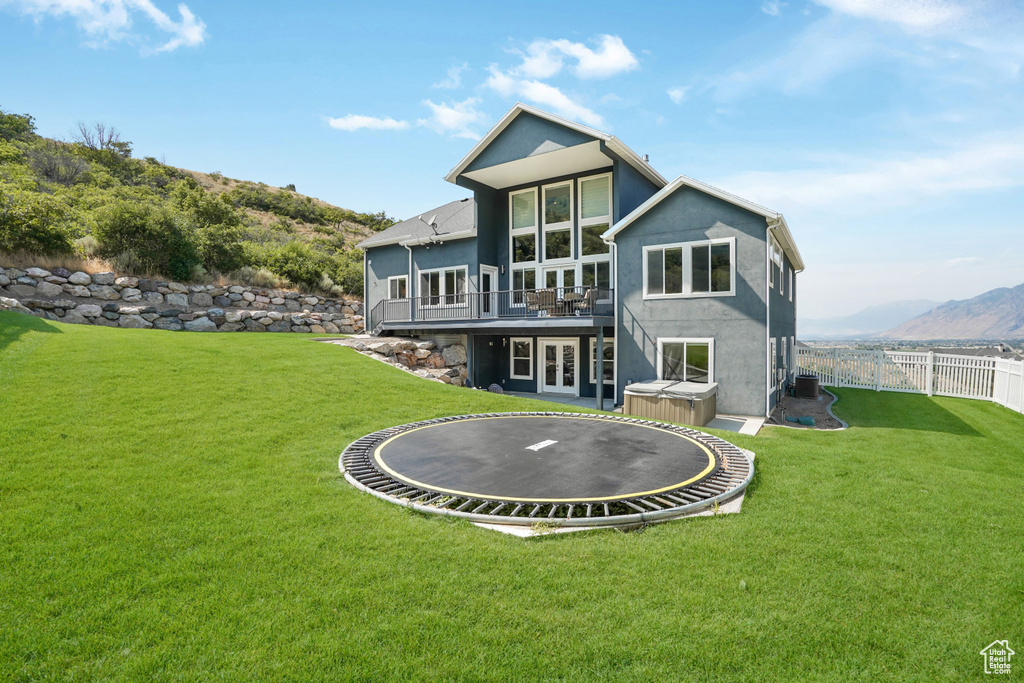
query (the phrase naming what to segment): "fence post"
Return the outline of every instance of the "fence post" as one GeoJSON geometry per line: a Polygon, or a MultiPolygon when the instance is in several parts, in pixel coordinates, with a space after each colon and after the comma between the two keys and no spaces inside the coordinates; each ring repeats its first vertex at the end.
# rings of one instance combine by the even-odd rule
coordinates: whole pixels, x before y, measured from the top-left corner
{"type": "Polygon", "coordinates": [[[926,377],[927,385],[927,396],[933,396],[934,372],[935,353],[929,350],[928,355],[928,361],[926,377]]]}
{"type": "Polygon", "coordinates": [[[833,381],[835,386],[842,387],[842,383],[840,369],[841,362],[840,359],[840,349],[837,347],[833,347],[833,381]]]}
{"type": "Polygon", "coordinates": [[[883,355],[884,353],[882,349],[876,349],[875,387],[876,391],[881,391],[882,385],[882,373],[883,355]]]}

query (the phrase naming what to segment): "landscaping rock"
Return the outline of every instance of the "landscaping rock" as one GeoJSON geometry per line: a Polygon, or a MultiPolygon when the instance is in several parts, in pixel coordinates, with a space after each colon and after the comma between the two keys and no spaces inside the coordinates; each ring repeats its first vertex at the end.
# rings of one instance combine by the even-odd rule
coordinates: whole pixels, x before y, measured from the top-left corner
{"type": "Polygon", "coordinates": [[[136,288],[138,283],[138,279],[134,277],[125,276],[115,278],[114,284],[122,287],[129,288],[136,288]]]}
{"type": "Polygon", "coordinates": [[[109,303],[101,305],[104,312],[115,312],[115,313],[119,311],[119,305],[114,303],[109,303]]]}
{"type": "Polygon", "coordinates": [[[46,282],[40,282],[36,287],[36,292],[39,296],[52,297],[58,296],[64,293],[63,288],[59,285],[46,282]]]}
{"type": "Polygon", "coordinates": [[[387,342],[379,342],[368,344],[366,348],[374,353],[386,356],[392,355],[393,351],[393,347],[391,343],[387,342]]]}
{"type": "Polygon", "coordinates": [[[56,276],[66,279],[71,275],[70,271],[62,267],[58,267],[53,269],[52,273],[56,276]]]}
{"type": "Polygon", "coordinates": [[[62,290],[72,296],[80,298],[88,298],[92,295],[87,286],[70,284],[62,285],[62,290]]]}
{"type": "Polygon", "coordinates": [[[446,367],[446,363],[441,353],[436,352],[432,352],[425,358],[420,360],[419,364],[428,368],[441,369],[446,367]]]}
{"type": "Polygon", "coordinates": [[[15,284],[11,284],[6,287],[8,292],[20,298],[28,298],[36,295],[36,289],[34,285],[15,284]]]}
{"type": "Polygon", "coordinates": [[[445,362],[450,367],[467,363],[467,355],[465,347],[460,344],[456,344],[444,348],[441,352],[445,362]]]}
{"type": "Polygon", "coordinates": [[[51,276],[51,272],[44,269],[34,267],[26,268],[26,274],[31,277],[41,279],[51,276]]]}
{"type": "Polygon", "coordinates": [[[309,328],[311,333],[316,334],[322,334],[326,333],[326,329],[322,326],[317,324],[312,324],[309,328]]]}
{"type": "Polygon", "coordinates": [[[87,304],[81,304],[75,309],[77,313],[87,318],[94,318],[102,316],[102,310],[99,305],[87,304]]]}
{"type": "Polygon", "coordinates": [[[122,299],[128,302],[137,302],[142,300],[142,292],[138,289],[126,287],[120,291],[122,299]]]}
{"type": "Polygon", "coordinates": [[[153,326],[158,329],[174,331],[179,331],[183,329],[182,323],[175,318],[164,317],[160,317],[153,322],[153,326]]]}
{"type": "Polygon", "coordinates": [[[187,294],[189,291],[188,287],[179,283],[173,282],[169,282],[166,287],[170,292],[174,293],[183,294],[187,294]]]}
{"type": "Polygon", "coordinates": [[[324,331],[328,334],[339,334],[339,328],[331,322],[324,322],[323,325],[324,331]]]}
{"type": "Polygon", "coordinates": [[[218,327],[218,330],[222,332],[230,332],[241,331],[245,329],[245,325],[239,322],[226,322],[218,327]]]}
{"type": "Polygon", "coordinates": [[[4,272],[0,271],[0,286],[5,286],[10,284],[11,280],[4,272]]]}
{"type": "Polygon", "coordinates": [[[142,292],[142,300],[150,304],[160,304],[164,303],[164,296],[156,291],[143,291],[140,289],[142,292]]]}
{"type": "Polygon", "coordinates": [[[213,321],[206,317],[200,317],[194,320],[184,322],[185,329],[189,331],[197,331],[201,332],[212,331],[216,331],[217,327],[213,321]]]}
{"type": "Polygon", "coordinates": [[[184,308],[188,306],[188,299],[186,295],[182,293],[169,293],[164,296],[165,302],[169,305],[184,308]]]}
{"type": "Polygon", "coordinates": [[[148,322],[138,314],[132,314],[128,315],[121,315],[119,322],[119,326],[123,328],[131,328],[135,329],[148,328],[152,327],[152,323],[148,322]]]}
{"type": "Polygon", "coordinates": [[[71,311],[66,311],[62,320],[63,322],[71,324],[87,324],[91,321],[77,310],[69,310],[71,311]]]}
{"type": "Polygon", "coordinates": [[[243,323],[246,330],[253,332],[265,332],[267,328],[256,320],[250,318],[244,320],[243,323]]]}
{"type": "Polygon", "coordinates": [[[31,315],[32,314],[31,310],[21,304],[18,300],[7,297],[0,297],[0,310],[8,310],[27,314],[31,315]]]}
{"type": "Polygon", "coordinates": [[[213,303],[217,306],[226,308],[231,306],[233,302],[229,297],[221,295],[213,297],[213,303]]]}
{"type": "Polygon", "coordinates": [[[424,350],[435,350],[436,346],[435,342],[431,341],[426,341],[422,342],[416,342],[416,348],[424,350]]]}
{"type": "Polygon", "coordinates": [[[250,292],[242,292],[241,296],[244,300],[248,302],[252,302],[256,300],[256,296],[250,292]]]}
{"type": "Polygon", "coordinates": [[[89,290],[93,298],[105,300],[116,300],[120,299],[120,295],[112,286],[99,284],[94,284],[89,286],[89,290]]]}
{"type": "Polygon", "coordinates": [[[291,325],[290,321],[278,320],[269,325],[266,329],[271,332],[287,332],[291,330],[291,325]]]}
{"type": "Polygon", "coordinates": [[[112,321],[116,323],[120,318],[120,313],[113,311],[104,311],[101,316],[107,320],[112,321]]]}
{"type": "Polygon", "coordinates": [[[92,282],[96,285],[107,286],[112,286],[115,282],[115,274],[111,272],[94,273],[91,277],[92,282]]]}
{"type": "Polygon", "coordinates": [[[144,293],[157,293],[157,285],[155,281],[147,279],[139,279],[135,287],[144,293]]]}
{"type": "Polygon", "coordinates": [[[69,283],[75,285],[86,286],[93,283],[91,276],[86,273],[78,270],[67,278],[69,283]]]}
{"type": "Polygon", "coordinates": [[[204,307],[213,306],[213,298],[208,294],[204,292],[196,292],[191,295],[191,304],[195,306],[204,307]]]}
{"type": "Polygon", "coordinates": [[[422,360],[427,358],[431,356],[431,351],[427,349],[422,348],[418,348],[412,351],[414,357],[418,360],[422,360]]]}

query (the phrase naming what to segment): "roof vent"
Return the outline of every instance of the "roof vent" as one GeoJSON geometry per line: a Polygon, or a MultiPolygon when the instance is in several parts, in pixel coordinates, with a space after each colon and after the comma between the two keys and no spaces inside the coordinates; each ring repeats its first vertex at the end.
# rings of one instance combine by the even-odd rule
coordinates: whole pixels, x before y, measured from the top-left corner
{"type": "Polygon", "coordinates": [[[644,154],[642,158],[643,162],[648,163],[649,163],[649,156],[646,154],[644,154]]]}

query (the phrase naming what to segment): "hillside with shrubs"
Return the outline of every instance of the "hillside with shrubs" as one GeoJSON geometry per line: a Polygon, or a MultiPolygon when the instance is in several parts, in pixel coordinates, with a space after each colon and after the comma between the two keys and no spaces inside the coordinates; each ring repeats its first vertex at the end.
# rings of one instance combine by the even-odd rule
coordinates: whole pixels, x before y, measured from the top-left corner
{"type": "Polygon", "coordinates": [[[230,281],[267,287],[297,286],[333,294],[362,293],[362,253],[353,245],[395,222],[383,212],[372,214],[353,212],[298,193],[292,184],[283,188],[227,178],[219,173],[199,173],[170,166],[152,157],[135,158],[132,143],[123,139],[118,131],[103,124],[81,125],[69,141],[38,136],[33,116],[0,111],[0,251],[16,256],[73,257],[106,261],[117,272],[154,276],[199,283],[230,281]]]}

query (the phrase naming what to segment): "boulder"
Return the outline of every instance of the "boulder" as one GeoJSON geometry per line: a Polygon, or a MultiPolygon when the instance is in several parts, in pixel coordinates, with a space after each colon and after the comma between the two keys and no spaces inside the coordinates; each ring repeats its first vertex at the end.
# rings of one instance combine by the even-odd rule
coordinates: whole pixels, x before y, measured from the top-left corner
{"type": "Polygon", "coordinates": [[[58,267],[53,269],[52,273],[56,276],[66,279],[71,275],[70,271],[62,267],[58,267]]]}
{"type": "Polygon", "coordinates": [[[9,285],[11,281],[9,277],[5,273],[0,270],[0,286],[4,286],[9,285]]]}
{"type": "Polygon", "coordinates": [[[297,300],[290,299],[286,299],[284,306],[286,310],[291,311],[301,311],[301,306],[297,300]]]}
{"type": "Polygon", "coordinates": [[[224,308],[231,306],[233,302],[229,297],[220,295],[213,297],[213,301],[214,305],[224,308]]]}
{"type": "Polygon", "coordinates": [[[291,327],[290,321],[282,320],[278,320],[269,325],[266,329],[271,332],[286,332],[290,331],[291,327]]]}
{"type": "Polygon", "coordinates": [[[311,306],[316,306],[319,302],[318,298],[313,296],[308,297],[304,297],[300,299],[300,303],[311,306]]]}
{"type": "Polygon", "coordinates": [[[299,293],[290,291],[283,294],[284,298],[292,300],[296,300],[300,297],[299,293]]]}
{"type": "Polygon", "coordinates": [[[179,331],[183,329],[183,325],[177,318],[167,317],[160,317],[153,322],[153,326],[157,329],[175,331],[179,331]]]}
{"type": "Polygon", "coordinates": [[[446,367],[446,363],[441,353],[436,352],[432,352],[425,358],[420,360],[419,364],[428,368],[441,369],[446,367]]]}
{"type": "Polygon", "coordinates": [[[54,284],[62,285],[68,283],[66,278],[53,275],[46,277],[44,281],[54,284]]]}
{"type": "Polygon", "coordinates": [[[293,325],[290,331],[294,333],[310,333],[310,327],[303,325],[293,325]]]}
{"type": "Polygon", "coordinates": [[[387,356],[392,355],[393,351],[393,345],[388,342],[377,342],[366,345],[366,348],[370,351],[377,354],[387,356]]]}
{"type": "Polygon", "coordinates": [[[419,360],[426,359],[431,355],[431,350],[422,348],[418,348],[412,351],[415,358],[419,360]]]}
{"type": "Polygon", "coordinates": [[[15,284],[11,284],[7,286],[8,292],[22,298],[28,298],[36,295],[36,289],[34,285],[15,284]]]}
{"type": "Polygon", "coordinates": [[[441,352],[445,362],[449,366],[461,365],[467,363],[467,355],[465,347],[460,344],[456,344],[444,348],[441,352]]]}
{"type": "Polygon", "coordinates": [[[183,308],[188,307],[188,299],[186,295],[182,293],[169,293],[163,296],[167,305],[183,308]]]}
{"type": "Polygon", "coordinates": [[[102,318],[116,323],[120,318],[120,314],[115,311],[104,311],[102,314],[102,318]]]}
{"type": "Polygon", "coordinates": [[[167,288],[170,292],[180,294],[187,294],[189,291],[188,287],[179,283],[173,282],[167,283],[167,288]]]}
{"type": "Polygon", "coordinates": [[[269,304],[271,303],[271,299],[265,296],[256,296],[255,298],[255,302],[258,303],[269,304]]]}
{"type": "Polygon", "coordinates": [[[245,329],[245,324],[238,322],[226,322],[219,326],[218,330],[222,332],[232,332],[241,331],[245,329]]]}
{"type": "Polygon", "coordinates": [[[36,287],[36,291],[39,296],[50,297],[59,296],[64,293],[63,289],[60,285],[47,282],[40,282],[36,287]]]}
{"type": "Polygon", "coordinates": [[[135,287],[144,293],[150,293],[148,292],[157,293],[157,285],[155,281],[147,279],[139,279],[135,287]]]}
{"type": "Polygon", "coordinates": [[[115,279],[114,284],[126,288],[135,288],[138,284],[138,278],[127,276],[123,276],[115,279]]]}
{"type": "Polygon", "coordinates": [[[132,314],[128,315],[121,315],[119,322],[119,326],[123,328],[134,328],[132,329],[148,328],[152,327],[152,323],[148,322],[138,314],[132,314]]]}
{"type": "Polygon", "coordinates": [[[76,312],[85,317],[92,318],[100,317],[102,314],[102,310],[99,305],[87,304],[81,304],[75,310],[76,312]]]}
{"type": "Polygon", "coordinates": [[[227,287],[220,286],[216,286],[212,289],[210,289],[208,293],[215,299],[226,295],[228,291],[227,287]]]}
{"type": "Polygon", "coordinates": [[[254,319],[248,318],[250,319],[245,319],[243,323],[246,330],[256,332],[265,332],[267,328],[254,319]]]}
{"type": "Polygon", "coordinates": [[[245,291],[241,293],[242,299],[248,302],[252,302],[256,300],[256,296],[250,292],[245,291]]]}
{"type": "Polygon", "coordinates": [[[454,386],[458,386],[460,387],[464,385],[464,379],[460,377],[454,377],[456,378],[451,378],[450,383],[454,386]]]}
{"type": "Polygon", "coordinates": [[[62,290],[71,296],[82,298],[88,298],[92,295],[87,286],[72,284],[62,285],[62,290]]]}
{"type": "Polygon", "coordinates": [[[213,321],[204,316],[194,320],[186,321],[184,324],[185,329],[189,331],[205,332],[210,331],[217,331],[217,326],[213,321]]]}
{"type": "Polygon", "coordinates": [[[224,315],[225,319],[227,323],[239,323],[248,316],[247,312],[234,310],[236,311],[227,311],[224,315]]]}
{"type": "Polygon", "coordinates": [[[126,287],[120,291],[122,299],[128,302],[137,302],[143,300],[142,292],[138,289],[126,287]]]}
{"type": "Polygon", "coordinates": [[[350,326],[346,326],[338,325],[339,333],[344,334],[352,334],[356,333],[355,327],[350,326]]]}
{"type": "Polygon", "coordinates": [[[330,334],[339,334],[339,328],[331,322],[324,322],[323,326],[325,333],[330,334]]]}
{"type": "Polygon", "coordinates": [[[142,318],[149,322],[154,322],[159,319],[160,319],[160,315],[156,313],[142,313],[142,318]]]}
{"type": "Polygon", "coordinates": [[[200,307],[207,307],[213,305],[213,298],[208,293],[202,292],[196,292],[191,295],[191,304],[200,307]]]}
{"type": "Polygon", "coordinates": [[[435,350],[436,346],[435,342],[431,341],[424,341],[422,342],[418,342],[416,346],[418,349],[429,350],[435,350]]]}
{"type": "Polygon", "coordinates": [[[96,285],[109,286],[113,285],[115,282],[115,274],[112,272],[103,272],[99,273],[94,273],[91,277],[92,282],[96,285]]]}
{"type": "Polygon", "coordinates": [[[401,340],[393,343],[393,352],[397,354],[400,353],[415,350],[417,347],[416,342],[408,340],[401,340]]]}
{"type": "Polygon", "coordinates": [[[413,352],[408,351],[397,352],[395,356],[398,362],[403,365],[410,368],[415,367],[417,363],[417,359],[413,352]]]}
{"type": "Polygon", "coordinates": [[[149,304],[160,304],[164,303],[164,296],[156,291],[142,291],[142,300],[149,304]]]}
{"type": "Polygon", "coordinates": [[[224,313],[223,309],[214,307],[207,310],[207,315],[210,317],[224,317],[224,313]]]}
{"type": "Polygon", "coordinates": [[[183,312],[177,309],[166,309],[158,312],[161,317],[175,318],[183,312]]]}
{"type": "Polygon", "coordinates": [[[235,285],[228,288],[229,293],[241,294],[245,291],[244,287],[237,285],[235,285]]]}
{"type": "Polygon", "coordinates": [[[0,310],[7,310],[14,311],[31,315],[31,310],[22,305],[20,302],[15,299],[4,297],[0,297],[0,310]]]}
{"type": "Polygon", "coordinates": [[[120,299],[120,294],[110,285],[94,284],[89,286],[89,290],[93,298],[104,300],[116,300],[120,299]]]}
{"type": "Polygon", "coordinates": [[[51,272],[43,269],[34,267],[26,268],[26,274],[31,277],[41,279],[51,276],[51,272]]]}
{"type": "Polygon", "coordinates": [[[105,312],[113,312],[115,313],[119,311],[119,305],[115,303],[107,303],[102,305],[101,309],[105,312]]]}
{"type": "Polygon", "coordinates": [[[71,310],[66,312],[62,320],[63,322],[71,324],[87,324],[91,321],[77,310],[71,310]]]}

